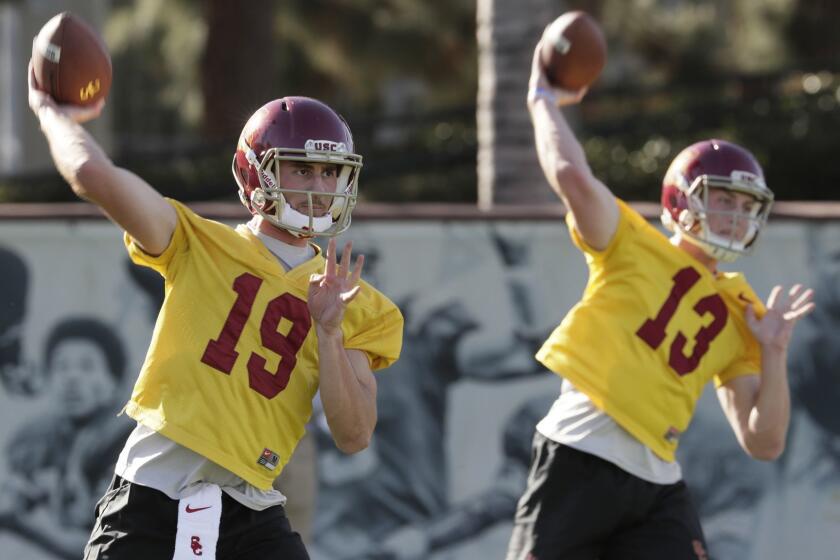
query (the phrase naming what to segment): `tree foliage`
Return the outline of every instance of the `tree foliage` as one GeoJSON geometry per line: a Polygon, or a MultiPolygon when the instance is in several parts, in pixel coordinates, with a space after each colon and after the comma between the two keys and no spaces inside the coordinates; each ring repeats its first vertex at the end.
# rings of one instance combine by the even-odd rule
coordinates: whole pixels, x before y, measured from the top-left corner
{"type": "MultiPolygon", "coordinates": [[[[228,166],[243,121],[264,101],[289,94],[314,96],[332,104],[351,122],[359,150],[366,158],[362,181],[365,197],[380,200],[475,201],[475,102],[478,70],[475,33],[475,0],[308,0],[229,2],[221,0],[115,0],[105,32],[114,59],[115,77],[110,102],[114,116],[115,159],[145,177],[166,194],[186,199],[235,199],[228,166]]],[[[610,46],[609,66],[581,107],[581,137],[594,169],[623,197],[653,200],[666,164],[681,147],[702,137],[718,136],[742,142],[756,152],[780,198],[836,198],[830,187],[840,182],[840,172],[824,164],[833,153],[840,105],[840,3],[830,0],[568,0],[569,7],[589,10],[603,23],[610,46]]],[[[67,189],[29,188],[25,180],[0,192],[6,199],[69,196],[67,189]]]]}
{"type": "Polygon", "coordinates": [[[840,40],[835,28],[840,18],[840,5],[832,2],[807,2],[803,0],[629,0],[602,0],[596,3],[578,2],[577,7],[596,10],[605,27],[610,42],[610,63],[600,83],[581,107],[583,114],[582,138],[594,171],[625,199],[657,200],[661,178],[672,158],[681,148],[702,138],[719,137],[739,142],[754,151],[765,169],[771,187],[781,199],[837,199],[833,186],[840,181],[840,172],[825,164],[834,152],[833,139],[840,124],[840,40]]]}

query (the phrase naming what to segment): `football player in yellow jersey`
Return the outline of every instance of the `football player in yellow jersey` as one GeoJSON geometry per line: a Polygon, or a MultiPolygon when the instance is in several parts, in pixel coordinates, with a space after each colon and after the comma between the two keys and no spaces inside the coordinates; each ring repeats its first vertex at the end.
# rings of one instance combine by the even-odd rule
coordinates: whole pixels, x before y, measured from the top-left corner
{"type": "Polygon", "coordinates": [[[96,509],[96,522],[85,552],[85,559],[201,558],[206,559],[309,558],[299,535],[292,530],[282,508],[286,498],[271,485],[287,463],[312,412],[312,398],[319,389],[327,423],[338,448],[349,454],[367,447],[376,423],[376,381],[371,371],[389,366],[399,357],[403,318],[394,303],[361,279],[363,256],[352,261],[350,243],[337,263],[335,237],[347,229],[356,200],[362,157],[355,154],[351,132],[345,120],[323,102],[304,97],[287,97],[268,102],[249,119],[240,136],[232,165],[242,202],[253,216],[249,223],[233,228],[198,216],[183,204],[164,198],[140,177],[114,165],[80,124],[99,115],[103,103],[88,108],[60,106],[35,86],[31,68],[29,100],[47,139],[56,166],[78,196],[97,204],[125,233],[125,242],[132,260],[160,272],[165,282],[165,296],[144,365],[125,410],[137,423],[118,459],[114,481],[96,509]],[[313,236],[330,237],[325,259],[311,240],[313,236]]]}
{"type": "Polygon", "coordinates": [[[719,272],[717,262],[732,261],[752,248],[766,220],[773,198],[757,161],[747,150],[723,140],[708,140],[691,145],[675,157],[662,183],[663,222],[673,235],[666,238],[593,176],[582,150],[559,108],[580,101],[586,93],[552,89],[540,67],[538,45],[534,55],[527,102],[535,132],[537,153],[546,178],[568,210],[567,221],[573,242],[584,252],[590,275],[582,300],[573,307],[537,353],[537,359],[563,378],[561,393],[547,415],[537,424],[527,488],[519,502],[507,560],[695,560],[708,558],[706,543],[674,453],[705,384],[713,379],[725,414],[745,452],[758,460],[773,460],[783,452],[790,411],[786,356],[794,323],[813,309],[812,291],[797,285],[788,290],[775,286],[764,307],[741,274],[719,272]]]}

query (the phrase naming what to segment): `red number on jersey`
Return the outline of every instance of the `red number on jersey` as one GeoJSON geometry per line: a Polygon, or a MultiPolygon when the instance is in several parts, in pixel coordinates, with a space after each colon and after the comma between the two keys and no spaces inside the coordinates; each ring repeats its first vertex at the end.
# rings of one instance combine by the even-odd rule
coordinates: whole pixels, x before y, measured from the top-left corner
{"type": "MultiPolygon", "coordinates": [[[[276,372],[272,373],[265,369],[266,359],[255,352],[248,359],[249,385],[253,390],[270,399],[286,388],[297,359],[296,355],[303,343],[311,326],[311,319],[306,302],[288,292],[270,301],[263,315],[260,328],[261,342],[264,347],[277,353],[281,359],[276,372]],[[277,331],[284,317],[291,323],[288,334],[284,336],[277,331]]],[[[239,355],[235,348],[251,313],[254,301],[263,281],[250,273],[244,273],[234,280],[233,289],[238,294],[218,338],[209,341],[200,361],[225,374],[230,374],[239,355]]]]}
{"type": "MultiPolygon", "coordinates": [[[[725,327],[728,316],[728,311],[721,297],[717,294],[712,294],[701,299],[693,308],[698,315],[712,314],[713,319],[712,323],[700,329],[694,336],[695,345],[691,356],[685,356],[684,351],[687,339],[681,331],[677,333],[670,347],[669,365],[678,375],[683,376],[695,370],[703,356],[708,352],[711,343],[725,327]]],[[[674,284],[668,296],[654,319],[647,319],[635,333],[654,350],[660,346],[666,337],[666,327],[675,314],[681,300],[700,278],[700,274],[692,267],[686,267],[677,272],[673,278],[674,284]]]]}
{"type": "Polygon", "coordinates": [[[311,327],[311,319],[306,302],[289,293],[285,293],[269,302],[261,324],[261,338],[263,346],[277,353],[282,358],[274,374],[265,369],[266,359],[256,353],[252,353],[247,364],[249,375],[249,384],[252,389],[270,399],[285,389],[297,360],[296,355],[303,343],[311,327]],[[292,323],[288,334],[284,336],[278,332],[279,323],[285,318],[292,323]]]}
{"type": "Polygon", "coordinates": [[[218,338],[209,342],[201,359],[202,362],[225,374],[230,374],[239,354],[234,350],[250,314],[258,291],[263,281],[259,278],[249,273],[245,273],[234,279],[233,288],[238,295],[229,313],[218,338]]]}

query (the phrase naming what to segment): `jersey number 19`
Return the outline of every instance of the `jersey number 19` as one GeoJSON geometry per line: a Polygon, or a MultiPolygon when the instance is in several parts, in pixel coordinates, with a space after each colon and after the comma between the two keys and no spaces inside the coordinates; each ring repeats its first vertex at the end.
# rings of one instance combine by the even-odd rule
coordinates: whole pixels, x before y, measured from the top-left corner
{"type": "MultiPolygon", "coordinates": [[[[261,321],[260,330],[261,344],[281,357],[275,373],[265,369],[266,358],[252,351],[247,363],[250,388],[269,399],[274,397],[286,388],[297,361],[297,355],[311,327],[311,318],[306,302],[290,293],[285,293],[268,302],[261,321]],[[277,331],[284,318],[292,324],[285,336],[277,331]]],[[[230,374],[239,356],[235,348],[251,313],[254,301],[264,280],[249,273],[243,273],[234,280],[233,287],[237,297],[217,338],[209,341],[202,357],[202,362],[225,374],[230,374]]]]}

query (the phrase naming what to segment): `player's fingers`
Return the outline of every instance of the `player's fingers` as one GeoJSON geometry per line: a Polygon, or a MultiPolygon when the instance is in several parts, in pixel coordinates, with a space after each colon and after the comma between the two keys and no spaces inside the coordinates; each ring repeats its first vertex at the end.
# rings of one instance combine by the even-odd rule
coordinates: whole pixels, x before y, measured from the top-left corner
{"type": "Polygon", "coordinates": [[[37,84],[35,78],[34,69],[33,64],[31,58],[28,65],[28,84],[30,89],[37,89],[37,84]]]}
{"type": "Polygon", "coordinates": [[[336,242],[334,238],[330,238],[327,246],[325,272],[326,276],[332,276],[336,274],[336,259],[335,255],[336,247],[336,242]]]}
{"type": "Polygon", "coordinates": [[[797,283],[792,286],[786,293],[786,302],[789,307],[795,299],[798,294],[800,293],[803,288],[802,284],[797,283]]]}
{"type": "Polygon", "coordinates": [[[29,94],[31,99],[33,95],[46,96],[46,94],[39,87],[36,80],[32,60],[30,59],[28,67],[28,80],[29,94]]]}
{"type": "Polygon", "coordinates": [[[50,96],[50,95],[40,89],[35,78],[34,70],[32,61],[30,60],[28,67],[28,102],[31,109],[37,114],[42,106],[49,105],[54,105],[54,102],[50,96]]]}
{"type": "Polygon", "coordinates": [[[353,300],[359,292],[362,286],[357,285],[350,290],[341,294],[340,298],[342,302],[346,304],[353,300]]]}
{"type": "Polygon", "coordinates": [[[37,34],[32,40],[32,51],[30,55],[30,63],[29,67],[31,72],[33,70],[32,61],[34,56],[38,51],[37,46],[36,48],[37,40],[37,34]]]}
{"type": "Polygon", "coordinates": [[[540,72],[541,70],[540,55],[542,47],[543,41],[542,37],[538,42],[535,48],[532,59],[532,71],[540,72]]]}
{"type": "MultiPolygon", "coordinates": [[[[28,68],[28,79],[29,89],[34,90],[41,91],[38,85],[36,80],[33,61],[32,56],[30,57],[28,68]]],[[[33,38],[32,43],[33,45],[32,50],[33,56],[37,51],[36,46],[37,36],[33,38]]]]}
{"type": "Polygon", "coordinates": [[[585,95],[588,91],[588,85],[576,91],[559,88],[552,88],[556,94],[555,103],[558,107],[580,103],[585,95]]]}
{"type": "Polygon", "coordinates": [[[776,285],[771,291],[770,295],[768,297],[767,304],[767,308],[773,308],[776,304],[778,297],[782,290],[782,285],[776,285]]]}
{"type": "Polygon", "coordinates": [[[809,314],[815,309],[815,305],[813,302],[809,302],[801,307],[790,311],[784,314],[784,318],[789,321],[792,320],[798,320],[804,317],[809,314]]]}
{"type": "Polygon", "coordinates": [[[101,113],[105,105],[105,99],[100,99],[95,104],[88,106],[79,106],[65,105],[61,107],[67,115],[76,122],[83,123],[97,118],[101,113]]]}
{"type": "Polygon", "coordinates": [[[345,245],[343,251],[341,259],[339,268],[337,273],[340,278],[344,279],[349,272],[352,253],[352,242],[348,241],[345,245]]]}
{"type": "Polygon", "coordinates": [[[351,278],[351,285],[356,286],[360,280],[363,267],[364,263],[364,255],[358,255],[356,259],[351,278]]]}
{"type": "Polygon", "coordinates": [[[813,297],[814,293],[813,289],[807,289],[796,298],[793,302],[791,306],[792,309],[797,309],[807,303],[810,302],[813,297]]]}
{"type": "Polygon", "coordinates": [[[321,274],[312,274],[309,279],[310,285],[320,285],[323,281],[325,277],[325,275],[321,274]]]}
{"type": "Polygon", "coordinates": [[[543,43],[545,39],[542,37],[535,47],[532,63],[531,74],[529,84],[530,89],[545,88],[545,89],[550,88],[540,59],[543,43]]]}

